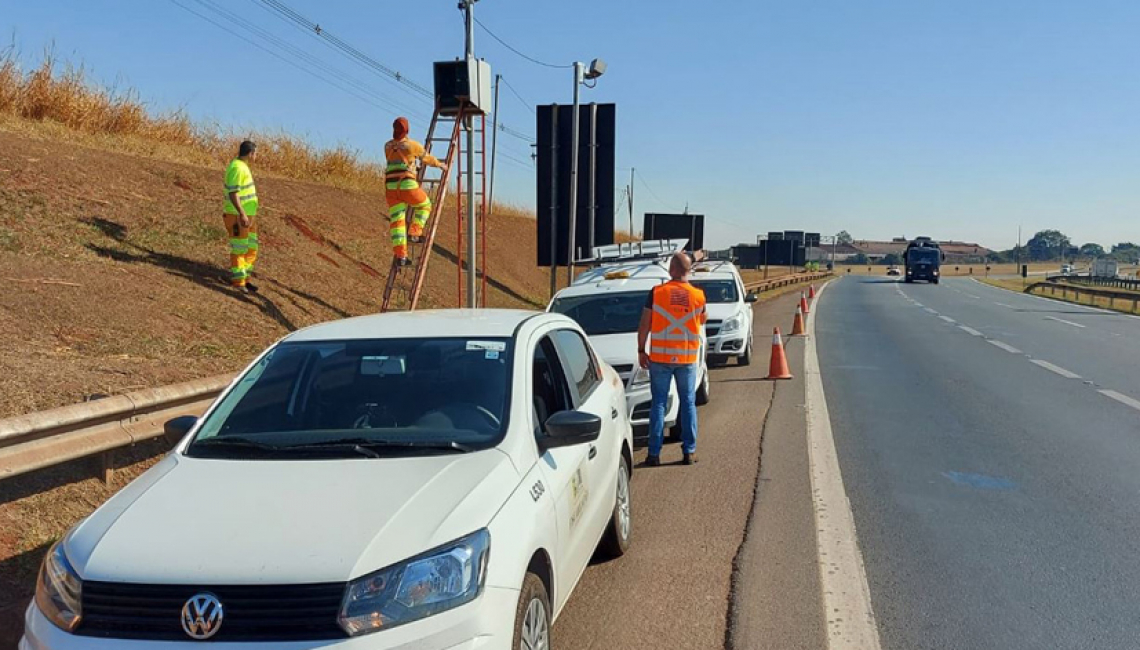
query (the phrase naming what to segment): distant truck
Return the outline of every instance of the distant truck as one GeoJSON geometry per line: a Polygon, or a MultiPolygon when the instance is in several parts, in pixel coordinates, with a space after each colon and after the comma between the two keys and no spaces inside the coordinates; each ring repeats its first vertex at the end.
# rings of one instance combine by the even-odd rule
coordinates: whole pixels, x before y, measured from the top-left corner
{"type": "Polygon", "coordinates": [[[1099,259],[1094,261],[1091,274],[1095,277],[1115,278],[1118,273],[1118,265],[1115,260],[1107,259],[1099,259]]]}
{"type": "Polygon", "coordinates": [[[945,257],[938,243],[928,237],[918,237],[908,243],[903,255],[905,271],[904,282],[910,283],[916,280],[924,280],[938,285],[940,277],[940,265],[945,257]]]}

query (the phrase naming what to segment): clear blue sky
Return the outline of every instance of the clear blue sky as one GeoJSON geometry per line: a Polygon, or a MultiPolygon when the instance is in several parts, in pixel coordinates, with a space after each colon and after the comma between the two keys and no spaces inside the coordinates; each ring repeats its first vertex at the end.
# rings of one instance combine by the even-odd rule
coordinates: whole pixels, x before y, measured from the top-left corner
{"type": "MultiPolygon", "coordinates": [[[[785,228],[833,233],[845,228],[858,238],[925,235],[972,240],[1000,249],[1013,245],[1019,223],[1028,235],[1041,228],[1058,228],[1078,242],[1140,241],[1140,3],[1133,0],[748,0],[737,1],[480,0],[476,15],[500,37],[532,56],[559,63],[603,57],[610,70],[583,99],[618,103],[618,187],[628,182],[628,167],[636,167],[644,181],[636,186],[637,212],[690,210],[705,213],[711,247],[752,240],[756,233],[785,228]]],[[[58,55],[85,63],[100,79],[134,87],[156,108],[185,107],[194,118],[298,132],[321,144],[345,143],[373,157],[388,136],[393,115],[412,106],[412,118],[431,114],[428,104],[360,68],[266,11],[255,0],[209,0],[366,83],[380,107],[320,82],[166,0],[77,1],[73,0],[0,1],[0,26],[10,31],[29,64],[53,41],[58,55]]],[[[463,25],[454,0],[286,0],[287,5],[424,86],[430,85],[431,62],[462,54],[463,25]]],[[[542,68],[519,58],[477,29],[476,48],[531,104],[570,101],[570,71],[542,68]]],[[[528,143],[503,136],[504,152],[525,162],[502,161],[498,197],[529,207],[535,202],[528,143]]],[[[499,114],[514,129],[533,135],[533,114],[504,90],[499,114]]],[[[177,0],[216,19],[195,0],[177,0]]]]}

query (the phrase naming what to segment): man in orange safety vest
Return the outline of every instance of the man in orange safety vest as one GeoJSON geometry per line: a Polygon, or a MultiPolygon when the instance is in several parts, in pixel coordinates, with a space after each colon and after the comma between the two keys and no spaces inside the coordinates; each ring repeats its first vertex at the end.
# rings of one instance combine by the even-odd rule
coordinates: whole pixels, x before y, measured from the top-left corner
{"type": "Polygon", "coordinates": [[[671,383],[676,381],[679,399],[679,414],[682,431],[683,464],[690,465],[696,462],[697,417],[696,412],[696,382],[700,366],[701,330],[707,320],[704,293],[687,281],[692,262],[685,252],[677,252],[670,261],[670,281],[654,288],[649,295],[642,313],[638,334],[639,365],[649,371],[651,394],[649,449],[646,466],[659,466],[663,440],[665,411],[671,383]]]}

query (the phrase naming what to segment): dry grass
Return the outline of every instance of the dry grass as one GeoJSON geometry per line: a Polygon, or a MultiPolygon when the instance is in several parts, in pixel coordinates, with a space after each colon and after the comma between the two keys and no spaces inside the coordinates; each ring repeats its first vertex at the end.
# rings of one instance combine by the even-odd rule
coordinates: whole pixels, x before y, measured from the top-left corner
{"type": "Polygon", "coordinates": [[[382,168],[379,164],[363,160],[359,152],[342,145],[331,149],[318,148],[303,140],[285,133],[238,131],[214,125],[196,124],[181,110],[163,114],[153,114],[135,91],[101,87],[90,82],[84,67],[59,62],[49,50],[37,68],[25,72],[13,50],[0,54],[0,115],[34,123],[59,125],[96,144],[137,153],[143,152],[177,162],[221,166],[233,157],[241,140],[248,138],[259,143],[258,168],[268,173],[296,179],[314,181],[356,189],[380,187],[382,168]]]}

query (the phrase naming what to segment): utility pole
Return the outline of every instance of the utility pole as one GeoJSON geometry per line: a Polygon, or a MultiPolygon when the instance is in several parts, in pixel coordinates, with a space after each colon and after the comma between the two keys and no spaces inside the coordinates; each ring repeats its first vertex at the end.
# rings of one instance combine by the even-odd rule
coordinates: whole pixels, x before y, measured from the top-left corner
{"type": "Polygon", "coordinates": [[[573,283],[576,248],[576,219],[578,183],[578,166],[579,132],[580,122],[579,117],[580,87],[583,81],[583,64],[575,61],[573,65],[574,86],[572,116],[571,160],[570,181],[569,212],[569,232],[568,237],[569,247],[567,273],[567,286],[573,283]]]}
{"type": "Polygon", "coordinates": [[[635,169],[631,167],[631,179],[629,187],[628,196],[630,227],[630,235],[631,239],[635,236],[634,227],[634,181],[635,169]]]}
{"type": "MultiPolygon", "coordinates": [[[[475,189],[476,178],[475,169],[475,150],[474,118],[468,115],[464,125],[467,131],[467,185],[466,190],[467,212],[467,308],[474,308],[478,305],[477,296],[476,259],[477,255],[475,189]]],[[[473,6],[479,0],[461,0],[459,7],[464,10],[466,29],[465,56],[470,66],[474,61],[474,29],[473,6]]]]}

